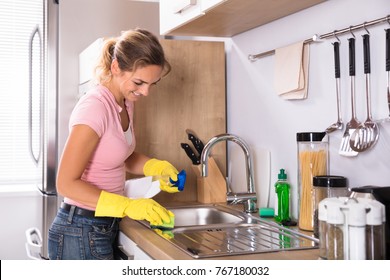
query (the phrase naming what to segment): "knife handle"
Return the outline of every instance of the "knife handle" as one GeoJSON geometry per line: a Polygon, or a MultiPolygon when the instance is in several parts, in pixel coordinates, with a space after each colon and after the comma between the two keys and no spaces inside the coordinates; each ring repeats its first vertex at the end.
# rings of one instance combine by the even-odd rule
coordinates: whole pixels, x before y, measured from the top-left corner
{"type": "Polygon", "coordinates": [[[369,74],[370,72],[370,38],[369,34],[365,34],[361,37],[363,37],[363,45],[364,63],[364,74],[369,74]]]}
{"type": "Polygon", "coordinates": [[[385,49],[386,53],[386,71],[390,71],[390,28],[385,30],[386,34],[386,51],[385,49]]]}
{"type": "Polygon", "coordinates": [[[181,143],[181,147],[183,148],[187,155],[191,160],[193,165],[198,165],[200,164],[200,160],[199,159],[192,150],[190,146],[189,145],[185,143],[181,143]]]}
{"type": "Polygon", "coordinates": [[[340,78],[340,61],[339,42],[335,42],[333,43],[334,49],[334,55],[335,73],[335,78],[340,78]]]}
{"type": "Polygon", "coordinates": [[[188,133],[188,138],[192,143],[199,154],[200,156],[203,150],[204,146],[201,140],[197,138],[194,134],[190,133],[188,133]]]}
{"type": "Polygon", "coordinates": [[[355,38],[350,38],[348,39],[349,43],[349,75],[351,76],[355,76],[355,38]]]}

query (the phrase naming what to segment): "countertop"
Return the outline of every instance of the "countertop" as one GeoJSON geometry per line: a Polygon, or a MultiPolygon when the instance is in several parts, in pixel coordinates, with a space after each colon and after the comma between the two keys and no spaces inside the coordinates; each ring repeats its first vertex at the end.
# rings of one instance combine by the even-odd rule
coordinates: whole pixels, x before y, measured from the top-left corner
{"type": "MultiPolygon", "coordinates": [[[[120,229],[123,233],[137,244],[140,249],[141,249],[154,259],[159,260],[170,260],[174,259],[179,260],[198,260],[193,258],[174,246],[168,241],[140,223],[129,218],[126,217],[121,220],[120,229]]],[[[319,249],[304,249],[302,250],[272,252],[253,254],[239,255],[208,258],[206,259],[219,260],[317,260],[319,257],[319,249]]]]}

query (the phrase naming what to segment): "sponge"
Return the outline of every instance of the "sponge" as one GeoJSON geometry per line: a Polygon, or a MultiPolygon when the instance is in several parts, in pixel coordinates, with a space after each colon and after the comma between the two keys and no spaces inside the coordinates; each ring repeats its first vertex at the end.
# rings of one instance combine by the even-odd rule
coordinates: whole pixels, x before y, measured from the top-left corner
{"type": "Polygon", "coordinates": [[[168,223],[164,223],[161,225],[151,225],[149,226],[153,229],[168,230],[175,228],[174,227],[175,217],[173,216],[170,217],[170,222],[168,223]]]}
{"type": "Polygon", "coordinates": [[[274,209],[272,208],[260,208],[259,211],[259,216],[262,217],[274,217],[274,209]]]}
{"type": "Polygon", "coordinates": [[[184,190],[184,186],[186,181],[186,172],[185,170],[181,170],[177,176],[177,181],[175,181],[170,178],[169,179],[171,184],[174,184],[172,185],[177,186],[179,191],[183,191],[184,190]]]}

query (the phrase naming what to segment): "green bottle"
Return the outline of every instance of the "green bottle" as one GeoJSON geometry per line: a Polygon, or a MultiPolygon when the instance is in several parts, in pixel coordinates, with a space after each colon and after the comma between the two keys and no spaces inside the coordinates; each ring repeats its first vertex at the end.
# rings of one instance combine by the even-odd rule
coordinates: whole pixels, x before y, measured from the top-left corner
{"type": "Polygon", "coordinates": [[[286,174],[284,169],[280,169],[280,173],[278,175],[278,180],[275,184],[276,199],[275,208],[275,215],[274,217],[275,221],[279,222],[288,221],[290,218],[290,186],[288,182],[287,181],[287,174],[286,174]]]}

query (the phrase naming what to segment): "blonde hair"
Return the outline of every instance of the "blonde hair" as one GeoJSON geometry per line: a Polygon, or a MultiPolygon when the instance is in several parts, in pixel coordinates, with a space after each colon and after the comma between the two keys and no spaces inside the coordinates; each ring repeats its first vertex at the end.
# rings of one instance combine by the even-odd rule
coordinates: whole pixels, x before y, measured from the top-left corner
{"type": "Polygon", "coordinates": [[[103,83],[111,80],[111,65],[113,58],[118,61],[119,68],[123,71],[127,71],[134,72],[137,68],[152,65],[160,66],[165,70],[163,76],[167,75],[171,69],[169,62],[167,61],[162,47],[156,36],[146,30],[137,28],[136,29],[123,32],[120,37],[109,38],[105,40],[98,62],[95,68],[95,77],[98,83],[103,83]]]}

